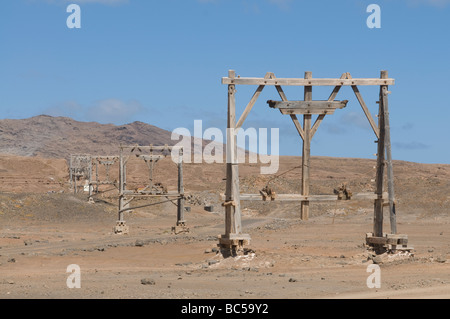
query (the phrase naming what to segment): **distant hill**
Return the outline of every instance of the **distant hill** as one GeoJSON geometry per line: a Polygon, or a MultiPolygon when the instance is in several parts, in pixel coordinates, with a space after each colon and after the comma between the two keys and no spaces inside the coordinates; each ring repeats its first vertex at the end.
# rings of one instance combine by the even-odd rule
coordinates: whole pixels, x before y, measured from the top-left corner
{"type": "Polygon", "coordinates": [[[137,144],[142,145],[175,145],[178,141],[171,141],[171,132],[164,130],[152,125],[137,121],[126,125],[102,124],[95,122],[80,122],[67,117],[54,117],[46,115],[41,115],[25,119],[8,119],[0,120],[0,154],[4,154],[24,156],[38,156],[46,158],[63,158],[67,159],[73,154],[111,155],[118,154],[118,148],[120,144],[127,145],[137,144]]]}

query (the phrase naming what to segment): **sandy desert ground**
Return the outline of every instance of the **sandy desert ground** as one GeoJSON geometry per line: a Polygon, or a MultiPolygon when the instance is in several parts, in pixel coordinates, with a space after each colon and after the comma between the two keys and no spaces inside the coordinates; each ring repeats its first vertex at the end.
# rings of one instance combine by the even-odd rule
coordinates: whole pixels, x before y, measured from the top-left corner
{"type": "MultiPolygon", "coordinates": [[[[397,206],[398,232],[408,235],[410,246],[414,247],[413,256],[384,257],[380,265],[381,288],[367,287],[368,266],[374,263],[364,244],[366,233],[372,231],[373,201],[343,201],[327,204],[311,204],[311,217],[306,221],[299,220],[299,203],[261,202],[243,202],[243,229],[251,236],[250,253],[244,256],[224,259],[217,251],[217,236],[224,232],[224,214],[220,198],[225,186],[225,164],[186,164],[184,174],[186,193],[192,195],[186,205],[192,208],[185,215],[190,232],[176,235],[170,231],[176,220],[176,207],[169,202],[124,214],[130,229],[129,235],[116,235],[112,231],[117,218],[117,199],[114,191],[97,196],[95,205],[88,203],[86,193],[74,194],[69,190],[67,164],[65,160],[0,155],[0,298],[64,298],[75,299],[126,298],[213,299],[218,298],[269,299],[340,298],[450,298],[450,195],[450,165],[429,165],[395,161],[394,166],[397,206]],[[79,265],[81,273],[81,288],[68,288],[66,281],[69,275],[66,268],[72,264],[79,265]],[[213,205],[213,212],[205,211],[204,205],[213,205]]],[[[311,194],[332,194],[333,188],[345,181],[354,193],[373,191],[374,160],[313,157],[311,194]]],[[[256,193],[271,177],[259,174],[258,164],[247,164],[240,167],[241,192],[256,193]]],[[[295,169],[270,182],[279,194],[299,191],[301,170],[295,169]]],[[[160,162],[158,178],[168,185],[174,185],[173,163],[160,162]]],[[[300,165],[299,157],[282,157],[279,173],[300,165]]],[[[142,172],[138,167],[130,167],[130,182],[139,185],[142,172]]],[[[385,218],[385,230],[389,229],[389,219],[385,218]]]]}

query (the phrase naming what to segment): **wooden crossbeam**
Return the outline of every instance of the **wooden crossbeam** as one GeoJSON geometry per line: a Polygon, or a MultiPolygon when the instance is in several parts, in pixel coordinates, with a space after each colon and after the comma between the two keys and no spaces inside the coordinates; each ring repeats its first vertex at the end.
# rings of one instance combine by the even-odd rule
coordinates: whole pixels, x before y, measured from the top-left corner
{"type": "Polygon", "coordinates": [[[166,193],[160,193],[162,194],[157,193],[153,193],[150,191],[141,191],[127,190],[123,190],[121,194],[126,196],[139,197],[179,197],[183,195],[178,192],[171,191],[166,193]]]}
{"type": "Polygon", "coordinates": [[[158,151],[169,150],[167,151],[175,150],[179,150],[183,147],[181,146],[176,146],[178,145],[170,146],[168,145],[160,146],[146,145],[148,146],[134,145],[122,145],[119,147],[123,150],[129,150],[132,152],[134,152],[136,150],[143,151],[141,150],[154,151],[158,151]]]}
{"type": "Polygon", "coordinates": [[[271,85],[280,86],[284,85],[289,86],[348,86],[355,85],[359,86],[364,85],[395,85],[395,80],[390,78],[383,79],[377,78],[362,78],[346,79],[324,78],[313,78],[309,79],[295,78],[276,78],[270,79],[250,77],[238,77],[234,78],[226,77],[222,77],[222,84],[251,85],[271,85]]]}
{"type": "Polygon", "coordinates": [[[146,161],[158,161],[166,157],[165,155],[155,154],[149,154],[151,155],[143,154],[138,154],[137,157],[142,159],[146,161]]]}
{"type": "Polygon", "coordinates": [[[341,109],[345,107],[348,101],[310,101],[274,101],[270,100],[266,102],[268,103],[270,107],[274,108],[278,108],[282,114],[332,114],[337,108],[341,109]]]}
{"type": "Polygon", "coordinates": [[[95,160],[118,160],[119,158],[119,156],[93,156],[92,159],[95,160]]]}
{"type": "MultiPolygon", "coordinates": [[[[290,194],[276,194],[276,198],[275,201],[334,201],[339,200],[337,195],[312,195],[290,194]]],[[[373,193],[357,193],[352,195],[351,200],[373,200],[378,198],[377,194],[373,193]]],[[[253,201],[264,201],[264,197],[260,194],[254,194],[244,193],[240,195],[240,200],[253,201]]],[[[384,191],[383,195],[383,199],[388,199],[388,193],[384,191]]],[[[223,201],[225,198],[224,194],[220,194],[223,201]]]]}

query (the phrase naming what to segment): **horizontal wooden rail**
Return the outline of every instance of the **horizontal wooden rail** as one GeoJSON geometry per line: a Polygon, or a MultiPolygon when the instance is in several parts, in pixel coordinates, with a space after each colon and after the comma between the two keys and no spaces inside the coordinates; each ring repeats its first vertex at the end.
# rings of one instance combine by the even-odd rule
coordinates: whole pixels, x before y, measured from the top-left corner
{"type": "Polygon", "coordinates": [[[310,79],[296,78],[277,78],[273,79],[249,77],[238,77],[236,78],[222,77],[222,84],[249,85],[255,85],[298,86],[345,86],[378,85],[395,85],[395,80],[391,78],[382,79],[380,78],[360,78],[346,79],[324,78],[314,78],[310,79]]]}
{"type": "Polygon", "coordinates": [[[151,193],[150,191],[146,191],[136,192],[132,190],[124,190],[120,195],[137,197],[141,196],[150,197],[181,197],[184,195],[182,194],[177,192],[159,193],[151,193]]]}
{"type": "MultiPolygon", "coordinates": [[[[337,195],[309,195],[307,196],[299,194],[276,194],[274,201],[332,201],[339,200],[337,195]]],[[[353,194],[350,200],[374,200],[378,198],[376,193],[357,193],[353,194]]],[[[240,195],[240,200],[255,201],[264,200],[264,197],[260,194],[252,194],[244,193],[240,195]]],[[[388,193],[384,191],[383,195],[383,199],[388,199],[388,193]]],[[[226,200],[224,194],[221,195],[222,200],[226,200]]]]}
{"type": "Polygon", "coordinates": [[[322,101],[318,100],[314,101],[277,101],[269,100],[267,102],[271,108],[275,108],[279,109],[282,114],[332,114],[337,108],[341,109],[347,106],[348,100],[340,101],[322,101]]]}

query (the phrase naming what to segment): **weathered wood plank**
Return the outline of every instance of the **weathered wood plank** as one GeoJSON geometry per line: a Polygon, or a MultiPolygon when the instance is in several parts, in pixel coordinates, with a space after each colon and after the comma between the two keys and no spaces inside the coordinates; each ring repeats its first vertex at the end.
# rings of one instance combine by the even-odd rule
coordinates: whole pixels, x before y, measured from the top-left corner
{"type": "MultiPolygon", "coordinates": [[[[235,111],[235,84],[228,84],[228,99],[227,140],[227,158],[226,171],[227,175],[226,180],[226,201],[232,201],[236,199],[234,197],[235,193],[236,182],[234,174],[233,164],[235,160],[235,146],[236,140],[234,131],[236,122],[235,111]]],[[[234,207],[230,206],[225,207],[225,234],[235,233],[234,212],[234,207]]],[[[231,70],[229,72],[229,78],[235,78],[235,72],[231,70]]]]}
{"type": "MultiPolygon", "coordinates": [[[[309,195],[310,173],[310,157],[311,135],[311,114],[303,114],[303,124],[304,136],[302,152],[302,186],[301,191],[302,195],[307,196],[309,195]]],[[[301,201],[301,220],[308,220],[309,216],[309,201],[301,201]]],[[[308,85],[304,87],[304,101],[312,101],[312,86],[308,85]]],[[[305,80],[310,80],[312,77],[312,72],[306,71],[304,76],[305,80]]]]}
{"type": "Polygon", "coordinates": [[[391,245],[395,246],[400,245],[407,245],[408,243],[408,236],[404,234],[397,235],[395,234],[382,234],[384,235],[379,237],[377,236],[372,236],[372,234],[367,234],[366,237],[366,243],[368,244],[383,245],[391,245]]]}
{"type": "Polygon", "coordinates": [[[140,191],[128,190],[124,190],[122,193],[122,195],[130,197],[178,197],[181,195],[177,192],[171,191],[166,193],[156,194],[154,194],[150,191],[140,191]]]}
{"type": "MultiPolygon", "coordinates": [[[[379,136],[377,146],[377,153],[376,176],[376,189],[375,193],[379,195],[379,198],[375,200],[374,205],[374,215],[373,232],[375,237],[381,237],[383,233],[383,201],[380,199],[382,195],[383,191],[383,185],[385,158],[385,135],[384,112],[383,103],[379,102],[378,126],[379,136]]],[[[382,88],[380,85],[380,102],[382,98],[382,88]]]]}
{"type": "Polygon", "coordinates": [[[293,114],[302,115],[313,115],[324,114],[329,115],[334,114],[334,113],[336,109],[328,108],[305,109],[296,108],[281,108],[280,111],[283,115],[289,115],[293,114]]]}
{"type": "Polygon", "coordinates": [[[280,78],[270,79],[251,77],[242,77],[238,78],[222,77],[222,84],[249,85],[276,85],[280,86],[284,85],[289,86],[347,86],[356,85],[360,86],[365,85],[395,85],[395,80],[389,78],[385,79],[371,78],[338,79],[332,78],[317,78],[313,79],[289,78],[280,78]]]}
{"type": "Polygon", "coordinates": [[[158,161],[166,157],[165,155],[157,154],[137,154],[137,157],[143,159],[145,161],[158,161]]]}
{"type": "Polygon", "coordinates": [[[250,236],[247,234],[232,234],[228,235],[227,234],[223,235],[219,235],[219,245],[227,247],[238,246],[245,246],[250,244],[250,240],[251,240],[250,236]]]}
{"type": "Polygon", "coordinates": [[[166,145],[162,146],[142,145],[121,145],[120,148],[122,150],[129,150],[132,152],[134,152],[136,150],[156,150],[161,151],[166,150],[170,151],[173,150],[177,150],[183,147],[181,146],[175,146],[177,145],[172,146],[166,145]]]}
{"type": "Polygon", "coordinates": [[[386,234],[386,237],[390,238],[403,239],[408,239],[408,235],[406,234],[386,234]]]}
{"type": "Polygon", "coordinates": [[[277,101],[269,100],[267,102],[271,108],[275,108],[279,109],[282,114],[333,114],[336,109],[341,109],[347,106],[348,100],[340,101],[330,101],[326,100],[320,101],[277,101]]]}
{"type": "MultiPolygon", "coordinates": [[[[276,194],[275,201],[334,201],[339,200],[337,195],[334,194],[330,195],[312,195],[290,194],[276,194]]],[[[350,200],[373,200],[379,197],[374,193],[357,193],[353,194],[350,200]]],[[[240,195],[240,200],[251,201],[263,201],[264,199],[261,194],[254,194],[244,193],[240,195]]],[[[383,196],[383,200],[388,198],[388,193],[384,191],[383,196]]],[[[225,195],[221,194],[222,200],[225,200],[225,195]]]]}
{"type": "Polygon", "coordinates": [[[385,245],[387,244],[388,239],[385,237],[367,237],[366,239],[366,243],[368,244],[385,245]]]}
{"type": "MultiPolygon", "coordinates": [[[[393,170],[392,157],[390,135],[390,124],[389,120],[388,99],[388,95],[389,93],[387,84],[386,85],[381,86],[382,95],[382,99],[380,101],[383,105],[384,118],[385,140],[386,162],[387,178],[389,198],[390,219],[391,233],[395,234],[397,232],[396,219],[396,215],[394,197],[395,197],[394,190],[394,181],[393,170]]],[[[381,78],[388,78],[388,71],[381,71],[381,78]]]]}
{"type": "MultiPolygon", "coordinates": [[[[233,84],[228,85],[228,100],[227,143],[226,145],[227,149],[227,159],[226,170],[227,174],[226,187],[226,195],[227,201],[235,201],[235,206],[230,205],[225,207],[225,235],[234,234],[240,234],[242,231],[239,186],[239,169],[237,157],[236,125],[236,106],[235,93],[236,91],[234,83],[233,84]]],[[[230,79],[235,77],[234,71],[230,70],[229,75],[230,79]]]]}
{"type": "Polygon", "coordinates": [[[185,205],[184,196],[183,197],[184,193],[183,172],[183,149],[180,149],[178,155],[178,161],[177,165],[178,169],[178,182],[177,189],[180,196],[177,201],[177,220],[176,224],[177,226],[181,226],[185,224],[184,211],[184,203],[185,205]]]}
{"type": "Polygon", "coordinates": [[[321,109],[325,108],[334,109],[338,108],[341,109],[347,106],[348,100],[338,101],[319,100],[309,101],[280,101],[268,100],[267,102],[271,108],[276,108],[280,109],[285,108],[313,109],[317,108],[321,109]]]}

